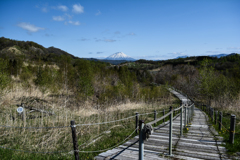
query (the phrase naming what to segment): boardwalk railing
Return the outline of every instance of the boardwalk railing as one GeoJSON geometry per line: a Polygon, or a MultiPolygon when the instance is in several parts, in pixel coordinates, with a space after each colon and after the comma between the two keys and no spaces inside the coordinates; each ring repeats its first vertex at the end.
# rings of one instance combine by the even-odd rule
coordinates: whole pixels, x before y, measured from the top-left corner
{"type": "MultiPolygon", "coordinates": [[[[71,121],[69,126],[53,127],[24,127],[6,126],[0,125],[0,127],[15,128],[33,129],[50,128],[54,129],[55,128],[64,128],[68,127],[71,128],[73,146],[73,150],[75,157],[75,159],[79,159],[79,152],[84,153],[88,153],[101,152],[114,148],[123,143],[133,135],[134,133],[139,134],[139,159],[143,159],[144,147],[144,141],[148,139],[150,134],[155,130],[158,130],[167,125],[169,125],[169,154],[171,157],[172,153],[172,142],[173,124],[173,120],[180,116],[180,128],[179,132],[182,137],[183,133],[183,124],[185,128],[190,123],[191,119],[192,115],[193,117],[194,104],[191,104],[187,102],[183,102],[181,106],[177,108],[173,109],[173,107],[169,107],[169,112],[165,114],[165,110],[162,111],[163,115],[161,117],[157,117],[157,111],[152,112],[148,113],[141,113],[143,114],[136,113],[136,115],[128,117],[121,119],[110,121],[96,123],[82,124],[75,124],[75,121],[71,121]],[[121,142],[109,148],[101,150],[95,151],[87,151],[79,150],[77,134],[76,133],[76,127],[81,126],[89,126],[105,124],[113,123],[130,119],[132,119],[135,118],[135,123],[136,123],[134,131],[125,139],[121,142]],[[151,114],[155,115],[154,116],[154,120],[148,123],[144,124],[144,120],[139,120],[139,116],[142,115],[149,115],[151,114]],[[157,122],[159,124],[160,121],[164,122],[163,123],[157,127],[154,128],[153,126],[156,126],[157,122]],[[165,122],[166,118],[169,117],[169,120],[165,122]]],[[[27,152],[32,153],[37,153],[39,152],[35,152],[20,150],[13,149],[2,146],[0,146],[1,148],[14,150],[17,151],[27,152]]],[[[70,152],[68,151],[60,151],[63,152],[70,152]]],[[[47,153],[51,153],[51,152],[45,152],[47,153]]],[[[53,152],[52,153],[56,153],[57,152],[53,152]]]]}
{"type": "MultiPolygon", "coordinates": [[[[36,130],[43,129],[52,129],[67,128],[71,128],[72,141],[73,145],[73,150],[57,151],[52,151],[54,152],[49,151],[45,152],[31,151],[16,149],[3,146],[0,146],[0,148],[6,149],[14,151],[29,153],[38,153],[47,154],[66,153],[74,153],[75,157],[75,159],[79,159],[79,152],[84,153],[89,153],[102,152],[116,147],[122,144],[131,137],[134,133],[138,133],[138,120],[139,116],[150,115],[155,115],[154,121],[157,117],[157,111],[155,110],[154,112],[146,113],[140,113],[142,114],[136,113],[136,115],[135,115],[124,118],[111,121],[102,122],[96,123],[76,124],[75,125],[75,121],[71,121],[69,126],[63,126],[45,127],[28,126],[26,127],[18,126],[0,125],[0,128],[10,128],[31,130],[36,129],[36,130]],[[76,127],[83,126],[89,126],[106,124],[129,120],[135,118],[136,120],[136,125],[137,125],[133,132],[129,135],[121,142],[109,148],[95,151],[86,151],[79,149],[78,142],[79,141],[77,137],[76,131],[76,127]]],[[[164,118],[166,117],[170,114],[168,114],[163,117],[164,118]]],[[[161,112],[165,113],[165,109],[161,112]]],[[[159,113],[161,113],[160,110],[159,113]]]]}
{"type": "MultiPolygon", "coordinates": [[[[216,125],[218,125],[218,130],[221,132],[224,127],[225,132],[226,131],[229,132],[229,142],[230,144],[234,144],[234,140],[235,134],[236,134],[240,135],[240,133],[236,133],[235,129],[236,127],[236,119],[237,121],[236,115],[232,114],[228,114],[231,116],[229,117],[223,117],[223,113],[222,111],[218,111],[210,106],[208,105],[200,104],[201,110],[205,112],[210,118],[212,123],[216,125]],[[223,118],[229,119],[229,130],[227,126],[226,128],[223,124],[223,118]]],[[[173,87],[170,88],[178,92],[187,97],[193,102],[195,101],[190,97],[187,95],[183,93],[179,90],[173,87]]]]}
{"type": "Polygon", "coordinates": [[[229,119],[229,129],[223,125],[223,118],[227,118],[225,117],[223,117],[223,113],[220,111],[216,111],[216,109],[214,113],[214,108],[213,108],[210,106],[206,105],[202,105],[201,108],[204,111],[208,114],[211,119],[211,120],[213,124],[218,125],[218,129],[220,132],[224,128],[225,131],[229,132],[229,142],[230,144],[234,144],[234,140],[235,134],[239,134],[237,133],[235,133],[236,123],[236,116],[233,114],[232,113],[229,119]]]}
{"type": "MultiPolygon", "coordinates": [[[[171,156],[172,156],[172,137],[173,119],[176,119],[180,114],[180,136],[184,135],[183,134],[183,113],[185,113],[184,116],[184,127],[187,127],[190,122],[193,115],[194,107],[194,103],[190,105],[189,105],[186,103],[175,109],[171,106],[170,105],[169,112],[163,116],[159,118],[156,118],[156,116],[154,116],[154,121],[144,124],[144,122],[143,120],[139,120],[139,160],[143,160],[144,146],[144,140],[147,140],[149,133],[150,135],[153,131],[153,127],[148,127],[151,126],[162,120],[168,116],[169,116],[169,123],[168,121],[165,125],[161,126],[166,126],[166,124],[169,124],[169,151],[168,155],[171,156]],[[173,113],[180,110],[180,113],[173,118],[173,113]],[[184,107],[184,111],[183,109],[184,107]]],[[[157,127],[159,128],[157,129],[161,128],[161,127],[157,127]]],[[[137,118],[136,119],[137,121],[137,118]]],[[[137,125],[137,122],[136,123],[137,125]]]]}

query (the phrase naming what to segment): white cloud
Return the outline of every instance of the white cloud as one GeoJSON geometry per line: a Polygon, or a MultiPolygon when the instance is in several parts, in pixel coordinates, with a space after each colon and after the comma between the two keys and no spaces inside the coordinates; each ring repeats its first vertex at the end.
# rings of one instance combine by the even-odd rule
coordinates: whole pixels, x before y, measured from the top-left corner
{"type": "Polygon", "coordinates": [[[133,36],[137,35],[136,34],[132,32],[127,35],[133,36]]]}
{"type": "Polygon", "coordinates": [[[75,13],[83,13],[84,11],[84,7],[79,4],[75,4],[74,6],[73,4],[73,10],[71,10],[75,13]]]}
{"type": "Polygon", "coordinates": [[[117,40],[111,39],[100,39],[94,38],[96,42],[102,42],[100,41],[107,42],[115,42],[117,40]]]}
{"type": "Polygon", "coordinates": [[[101,11],[97,10],[99,11],[95,14],[97,16],[101,14],[101,11]]]}
{"type": "Polygon", "coordinates": [[[223,53],[220,51],[206,51],[206,53],[215,53],[213,54],[219,53],[223,53]]]}
{"type": "Polygon", "coordinates": [[[48,10],[47,7],[44,7],[41,9],[43,13],[44,11],[45,13],[49,11],[48,10]]]}
{"type": "Polygon", "coordinates": [[[240,47],[229,47],[226,49],[231,50],[240,50],[240,47]]]}
{"type": "Polygon", "coordinates": [[[80,38],[82,39],[78,39],[78,41],[86,41],[91,40],[86,38],[80,38]]]}
{"type": "Polygon", "coordinates": [[[41,7],[38,5],[34,6],[37,8],[40,8],[42,12],[48,13],[46,12],[48,12],[48,8],[46,4],[45,7],[41,7]]]}
{"type": "Polygon", "coordinates": [[[80,25],[80,22],[78,21],[68,21],[69,24],[76,25],[80,25]]]}
{"type": "Polygon", "coordinates": [[[57,9],[58,9],[62,11],[67,11],[68,9],[68,7],[63,5],[59,5],[58,7],[57,5],[57,9]]]}
{"type": "Polygon", "coordinates": [[[167,54],[176,55],[183,55],[185,53],[181,52],[172,52],[167,54]]]}
{"type": "Polygon", "coordinates": [[[66,13],[65,16],[69,18],[67,19],[72,19],[73,16],[69,14],[66,13]]]}
{"type": "Polygon", "coordinates": [[[121,32],[119,31],[115,31],[114,34],[121,34],[121,32]]]}
{"type": "Polygon", "coordinates": [[[29,23],[22,22],[23,23],[19,23],[17,26],[21,27],[23,29],[27,30],[29,32],[38,32],[40,30],[45,30],[45,28],[38,27],[29,23]]]}
{"type": "Polygon", "coordinates": [[[64,17],[60,16],[53,16],[53,20],[56,21],[64,21],[65,20],[64,17]]]}
{"type": "Polygon", "coordinates": [[[110,39],[106,39],[103,41],[108,42],[115,42],[117,40],[110,39]]]}

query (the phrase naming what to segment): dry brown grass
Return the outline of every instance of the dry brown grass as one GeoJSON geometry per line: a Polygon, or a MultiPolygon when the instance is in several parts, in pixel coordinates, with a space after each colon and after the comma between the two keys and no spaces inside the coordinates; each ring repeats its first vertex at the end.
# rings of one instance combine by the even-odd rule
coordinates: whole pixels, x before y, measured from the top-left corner
{"type": "MultiPolygon", "coordinates": [[[[155,109],[160,110],[164,107],[171,105],[175,99],[172,96],[167,99],[162,99],[161,101],[150,103],[146,103],[142,101],[134,102],[127,101],[121,104],[115,105],[108,105],[108,107],[98,109],[91,103],[87,101],[79,106],[66,107],[69,105],[65,105],[73,99],[63,96],[50,97],[49,91],[44,94],[36,87],[31,87],[31,92],[27,90],[19,83],[14,83],[12,88],[6,90],[4,95],[0,98],[0,125],[5,126],[24,127],[24,125],[27,127],[53,127],[70,126],[70,121],[74,119],[76,124],[82,124],[95,123],[107,121],[111,121],[135,115],[135,112],[144,113],[151,112],[155,109]],[[16,112],[17,104],[20,105],[24,97],[26,98],[31,97],[37,98],[45,101],[48,106],[47,110],[53,111],[56,114],[52,116],[38,112],[29,113],[30,110],[26,109],[27,115],[26,124],[22,119],[22,117],[16,112]]],[[[25,128],[0,127],[0,145],[5,147],[31,151],[43,152],[48,151],[65,150],[69,151],[72,150],[72,140],[70,127],[64,128],[42,128],[44,129],[31,128],[33,129],[25,128]]],[[[86,142],[90,141],[101,133],[109,130],[109,129],[118,127],[123,128],[127,126],[119,122],[106,125],[87,126],[77,127],[77,135],[80,142],[86,142]]],[[[123,122],[127,124],[129,123],[134,127],[135,120],[134,118],[123,122]]],[[[14,81],[16,82],[20,79],[14,77],[14,81]]]]}
{"type": "Polygon", "coordinates": [[[231,114],[235,114],[239,119],[240,117],[240,94],[239,96],[232,100],[230,100],[226,98],[221,101],[222,102],[216,101],[212,101],[211,104],[212,107],[217,109],[218,110],[231,114]]]}

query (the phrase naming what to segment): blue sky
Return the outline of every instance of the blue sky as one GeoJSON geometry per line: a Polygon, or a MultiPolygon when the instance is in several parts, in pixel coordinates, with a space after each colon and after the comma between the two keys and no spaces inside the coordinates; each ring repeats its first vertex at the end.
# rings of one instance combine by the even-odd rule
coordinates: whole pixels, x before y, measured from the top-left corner
{"type": "Polygon", "coordinates": [[[79,1],[71,0],[51,0],[47,1],[41,0],[0,0],[0,37],[4,37],[17,40],[33,41],[47,47],[53,46],[59,48],[79,57],[96,58],[104,58],[117,52],[122,52],[136,59],[146,59],[157,60],[174,58],[185,55],[191,56],[220,54],[222,53],[229,54],[234,52],[240,54],[240,0],[77,0],[79,1]]]}

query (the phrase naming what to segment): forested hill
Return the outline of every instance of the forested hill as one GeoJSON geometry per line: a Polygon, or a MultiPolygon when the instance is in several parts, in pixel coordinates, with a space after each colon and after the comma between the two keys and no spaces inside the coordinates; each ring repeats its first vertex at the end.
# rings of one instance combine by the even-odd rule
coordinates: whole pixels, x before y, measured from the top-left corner
{"type": "Polygon", "coordinates": [[[7,92],[11,87],[19,85],[26,92],[30,92],[34,89],[40,90],[43,95],[64,95],[71,98],[68,104],[88,102],[95,104],[110,102],[113,103],[119,103],[123,101],[156,100],[162,96],[166,96],[167,92],[159,86],[153,84],[171,85],[183,91],[193,97],[201,100],[209,104],[214,103],[220,106],[231,104],[237,105],[240,95],[240,55],[235,53],[221,58],[203,56],[182,58],[163,61],[156,61],[140,60],[133,62],[126,62],[115,66],[93,59],[86,60],[78,58],[64,51],[53,47],[45,48],[37,43],[12,40],[2,37],[0,40],[0,94],[7,92]]]}
{"type": "Polygon", "coordinates": [[[46,62],[56,61],[58,57],[62,55],[69,56],[74,59],[78,58],[60,49],[53,47],[46,48],[44,47],[43,46],[31,41],[22,41],[12,40],[7,38],[1,37],[0,40],[0,57],[4,58],[8,57],[9,58],[23,57],[30,60],[42,60],[46,62]]]}
{"type": "MultiPolygon", "coordinates": [[[[163,61],[157,61],[139,60],[135,62],[125,64],[131,70],[136,70],[137,76],[140,71],[146,70],[151,75],[153,75],[153,81],[157,84],[164,84],[173,86],[178,89],[189,95],[197,100],[201,100],[203,103],[217,107],[234,110],[239,110],[240,86],[240,55],[235,53],[219,58],[206,56],[192,57],[174,59],[163,61]]],[[[144,76],[148,76],[147,74],[144,76]]]]}
{"type": "Polygon", "coordinates": [[[164,97],[170,93],[158,86],[149,86],[153,79],[151,75],[146,71],[140,71],[140,74],[136,74],[135,70],[129,70],[127,66],[112,66],[108,63],[97,61],[77,58],[61,50],[52,47],[46,48],[36,43],[11,40],[1,37],[0,42],[0,95],[8,94],[10,90],[13,93],[16,89],[31,95],[34,91],[42,93],[42,97],[54,96],[67,98],[66,107],[78,107],[87,103],[94,105],[99,104],[106,104],[121,103],[127,101],[133,101],[157,99],[160,96],[164,97]]]}
{"type": "Polygon", "coordinates": [[[8,58],[15,59],[18,57],[24,57],[25,59],[34,60],[39,60],[39,59],[45,62],[56,62],[60,56],[68,56],[72,58],[73,59],[83,59],[93,61],[98,61],[116,65],[127,61],[125,60],[109,60],[90,58],[80,58],[58,48],[56,48],[52,46],[48,48],[43,47],[43,46],[31,41],[22,41],[12,40],[7,38],[1,37],[0,40],[0,57],[4,58],[8,58]]]}

